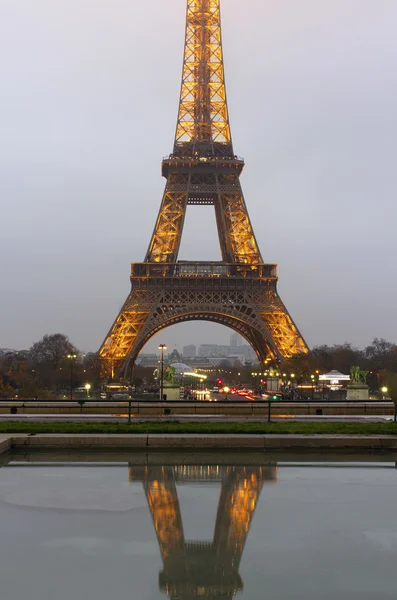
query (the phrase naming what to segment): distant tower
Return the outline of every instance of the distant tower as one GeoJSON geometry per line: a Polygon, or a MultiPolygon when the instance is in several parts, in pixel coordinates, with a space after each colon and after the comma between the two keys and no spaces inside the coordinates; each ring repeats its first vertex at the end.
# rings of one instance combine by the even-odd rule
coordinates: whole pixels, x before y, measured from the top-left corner
{"type": "Polygon", "coordinates": [[[238,334],[231,334],[230,339],[230,347],[233,348],[237,348],[242,345],[242,339],[240,335],[238,334]]]}
{"type": "Polygon", "coordinates": [[[236,156],[233,148],[226,95],[221,32],[220,0],[187,0],[186,33],[181,92],[175,140],[172,154],[162,162],[162,173],[167,181],[159,213],[144,263],[133,263],[131,269],[131,291],[100,349],[103,376],[110,378],[126,375],[141,350],[151,337],[168,326],[192,320],[206,320],[227,326],[245,338],[254,349],[262,365],[271,360],[278,362],[309,351],[304,341],[277,292],[277,266],[263,262],[246,206],[240,182],[244,161],[236,156]],[[177,261],[187,205],[212,205],[214,209],[223,261],[210,263],[177,261]]]}

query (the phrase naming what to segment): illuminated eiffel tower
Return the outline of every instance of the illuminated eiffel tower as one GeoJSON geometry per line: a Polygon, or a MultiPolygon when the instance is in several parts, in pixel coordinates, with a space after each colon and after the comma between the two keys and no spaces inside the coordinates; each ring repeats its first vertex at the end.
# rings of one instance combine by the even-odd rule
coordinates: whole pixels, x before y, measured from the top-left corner
{"type": "Polygon", "coordinates": [[[157,537],[163,562],[164,568],[159,577],[159,587],[173,600],[191,600],[198,597],[217,599],[232,599],[237,592],[243,589],[243,583],[239,573],[239,568],[245,544],[258,500],[265,481],[274,482],[277,478],[277,467],[267,466],[253,466],[184,465],[176,467],[141,467],[129,466],[130,481],[142,481],[157,537]],[[176,483],[221,482],[221,490],[213,540],[208,542],[185,541],[176,483]]]}
{"type": "Polygon", "coordinates": [[[262,365],[269,360],[279,362],[309,350],[277,292],[277,265],[264,264],[251,224],[239,179],[245,162],[236,156],[233,149],[226,95],[221,31],[220,0],[187,0],[187,17],[182,82],[176,134],[172,155],[162,161],[162,173],[167,181],[158,217],[144,263],[133,263],[131,269],[131,291],[100,349],[103,377],[111,378],[126,375],[141,350],[151,337],[168,326],[191,320],[206,320],[225,325],[241,334],[255,350],[262,365]],[[223,261],[210,263],[177,261],[187,205],[213,205],[223,261]]]}

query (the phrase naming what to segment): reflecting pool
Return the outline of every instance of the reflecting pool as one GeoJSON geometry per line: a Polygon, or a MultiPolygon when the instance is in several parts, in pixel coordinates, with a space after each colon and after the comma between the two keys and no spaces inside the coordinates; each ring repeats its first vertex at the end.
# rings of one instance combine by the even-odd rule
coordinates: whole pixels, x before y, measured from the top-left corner
{"type": "Polygon", "coordinates": [[[397,474],[395,456],[350,458],[348,463],[341,457],[296,457],[247,454],[151,454],[71,455],[35,453],[31,455],[12,455],[5,459],[0,470],[0,578],[1,600],[101,600],[116,599],[157,600],[168,597],[174,600],[192,600],[196,598],[257,600],[261,598],[278,599],[395,599],[397,594],[397,474]]]}

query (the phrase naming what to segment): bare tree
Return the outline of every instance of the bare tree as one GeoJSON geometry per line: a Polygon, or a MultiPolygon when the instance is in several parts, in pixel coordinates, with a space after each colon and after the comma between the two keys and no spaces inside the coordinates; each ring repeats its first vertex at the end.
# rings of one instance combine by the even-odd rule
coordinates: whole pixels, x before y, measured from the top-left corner
{"type": "Polygon", "coordinates": [[[29,358],[32,365],[37,366],[41,365],[46,366],[55,370],[59,369],[62,362],[68,354],[77,354],[77,350],[65,335],[59,333],[45,336],[40,341],[35,343],[31,348],[29,352],[29,358]]]}
{"type": "Polygon", "coordinates": [[[377,371],[385,370],[392,372],[397,372],[397,347],[394,343],[389,342],[382,338],[375,338],[372,343],[365,350],[365,355],[371,368],[377,371]]]}

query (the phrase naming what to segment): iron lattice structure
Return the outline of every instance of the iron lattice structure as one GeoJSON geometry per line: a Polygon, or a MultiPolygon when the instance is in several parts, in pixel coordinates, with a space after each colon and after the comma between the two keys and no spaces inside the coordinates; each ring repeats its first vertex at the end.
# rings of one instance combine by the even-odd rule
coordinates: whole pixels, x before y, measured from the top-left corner
{"type": "Polygon", "coordinates": [[[172,600],[192,600],[197,597],[230,600],[244,587],[239,572],[239,566],[254,514],[264,484],[277,482],[277,466],[244,466],[186,465],[178,466],[148,466],[142,467],[129,465],[129,482],[142,482],[160,549],[164,568],[159,577],[159,587],[172,600]],[[186,541],[177,490],[177,484],[194,483],[221,483],[221,488],[213,538],[209,541],[186,541]]]}
{"type": "Polygon", "coordinates": [[[254,348],[262,364],[270,359],[279,362],[309,350],[277,292],[277,265],[264,264],[253,230],[239,180],[245,162],[234,154],[227,105],[221,33],[220,0],[188,0],[184,59],[179,110],[173,153],[162,161],[162,173],[167,181],[159,213],[144,263],[133,263],[131,273],[132,289],[100,350],[103,376],[112,378],[126,373],[147,341],[156,333],[167,326],[189,320],[208,320],[228,326],[241,334],[254,348]],[[186,211],[188,205],[214,205],[222,262],[209,263],[177,261],[186,211]]]}

